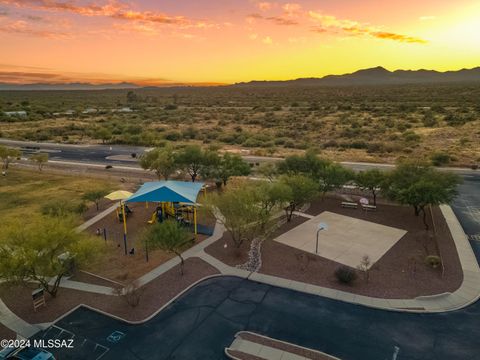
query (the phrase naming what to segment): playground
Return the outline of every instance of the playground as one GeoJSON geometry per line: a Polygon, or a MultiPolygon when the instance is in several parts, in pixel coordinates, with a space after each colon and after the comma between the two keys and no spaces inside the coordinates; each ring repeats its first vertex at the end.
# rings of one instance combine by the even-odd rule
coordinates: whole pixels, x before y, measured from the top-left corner
{"type": "Polygon", "coordinates": [[[192,236],[192,243],[183,250],[202,241],[211,235],[216,221],[213,215],[202,206],[206,195],[204,184],[176,181],[167,181],[165,182],[148,182],[142,185],[134,194],[128,193],[116,198],[118,206],[109,214],[87,228],[88,232],[105,242],[107,251],[103,257],[87,269],[90,273],[121,283],[127,283],[139,277],[173,257],[173,255],[161,250],[148,250],[148,262],[146,245],[142,243],[142,236],[149,227],[158,222],[162,222],[168,219],[173,219],[186,228],[192,236]]]}

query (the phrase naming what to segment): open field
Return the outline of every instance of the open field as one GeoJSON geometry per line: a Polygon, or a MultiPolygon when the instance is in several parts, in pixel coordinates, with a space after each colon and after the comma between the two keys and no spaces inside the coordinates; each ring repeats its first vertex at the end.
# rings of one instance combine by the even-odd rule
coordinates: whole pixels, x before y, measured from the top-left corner
{"type": "MultiPolygon", "coordinates": [[[[120,186],[103,179],[94,179],[87,177],[62,175],[49,173],[45,171],[25,170],[12,167],[8,172],[7,176],[0,177],[0,217],[3,223],[17,219],[24,219],[34,215],[41,214],[48,204],[57,204],[62,203],[74,207],[80,206],[83,202],[82,197],[86,192],[102,188],[111,188],[120,186]]],[[[89,209],[85,214],[96,214],[95,209],[89,209]]],[[[83,221],[83,216],[79,215],[78,218],[79,223],[83,221]]],[[[85,205],[95,207],[95,205],[89,203],[85,205]]]]}
{"type": "Polygon", "coordinates": [[[81,91],[21,91],[0,92],[0,111],[27,110],[27,118],[1,116],[1,136],[15,139],[77,143],[103,142],[142,145],[160,145],[171,142],[181,145],[187,143],[217,144],[221,147],[235,149],[244,148],[260,155],[283,155],[312,147],[320,149],[324,155],[336,160],[393,162],[400,157],[430,158],[436,154],[446,155],[443,160],[445,164],[470,166],[480,160],[480,85],[416,85],[361,87],[242,87],[138,89],[132,92],[125,90],[81,91]],[[74,115],[63,114],[72,110],[74,115]]]}

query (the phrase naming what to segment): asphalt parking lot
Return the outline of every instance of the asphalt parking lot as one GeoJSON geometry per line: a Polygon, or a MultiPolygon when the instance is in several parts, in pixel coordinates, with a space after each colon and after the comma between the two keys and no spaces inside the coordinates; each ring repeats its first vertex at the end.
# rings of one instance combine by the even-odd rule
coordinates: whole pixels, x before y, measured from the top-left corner
{"type": "Polygon", "coordinates": [[[233,341],[235,333],[241,330],[249,330],[275,338],[323,351],[345,360],[391,360],[396,347],[400,348],[397,360],[478,360],[480,328],[480,302],[460,311],[438,314],[413,314],[383,311],[345,303],[232,277],[220,277],[206,280],[193,288],[152,319],[141,325],[130,325],[82,307],[58,322],[56,326],[74,335],[74,349],[64,349],[54,354],[61,359],[225,359],[223,350],[233,341]]]}

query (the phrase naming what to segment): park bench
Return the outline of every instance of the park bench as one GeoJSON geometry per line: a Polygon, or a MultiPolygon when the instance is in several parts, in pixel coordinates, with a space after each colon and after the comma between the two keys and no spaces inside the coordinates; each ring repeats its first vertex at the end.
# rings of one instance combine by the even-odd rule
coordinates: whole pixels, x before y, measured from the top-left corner
{"type": "Polygon", "coordinates": [[[358,204],[354,202],[342,202],[341,205],[342,207],[347,208],[352,208],[356,209],[358,206],[358,204]]]}
{"type": "Polygon", "coordinates": [[[363,204],[362,207],[363,210],[368,211],[376,211],[377,207],[373,205],[369,205],[363,204]]]}

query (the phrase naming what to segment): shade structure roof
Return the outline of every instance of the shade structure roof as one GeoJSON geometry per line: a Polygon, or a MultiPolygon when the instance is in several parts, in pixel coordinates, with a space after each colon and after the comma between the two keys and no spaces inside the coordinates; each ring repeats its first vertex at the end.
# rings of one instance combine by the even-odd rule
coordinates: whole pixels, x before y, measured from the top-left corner
{"type": "Polygon", "coordinates": [[[127,202],[178,202],[195,204],[198,194],[201,190],[204,184],[203,182],[164,181],[159,181],[157,182],[148,182],[143,184],[138,191],[124,201],[127,202]]]}
{"type": "Polygon", "coordinates": [[[123,200],[130,197],[132,194],[132,193],[128,191],[118,190],[119,191],[115,191],[105,196],[107,199],[115,201],[116,200],[123,200]]]}

